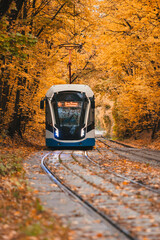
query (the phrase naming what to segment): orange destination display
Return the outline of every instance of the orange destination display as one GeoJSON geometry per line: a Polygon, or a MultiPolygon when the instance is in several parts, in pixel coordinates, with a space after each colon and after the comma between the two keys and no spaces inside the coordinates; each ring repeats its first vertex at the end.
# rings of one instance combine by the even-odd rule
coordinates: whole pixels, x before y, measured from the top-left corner
{"type": "Polygon", "coordinates": [[[79,103],[77,102],[58,102],[58,107],[79,107],[79,103]]]}

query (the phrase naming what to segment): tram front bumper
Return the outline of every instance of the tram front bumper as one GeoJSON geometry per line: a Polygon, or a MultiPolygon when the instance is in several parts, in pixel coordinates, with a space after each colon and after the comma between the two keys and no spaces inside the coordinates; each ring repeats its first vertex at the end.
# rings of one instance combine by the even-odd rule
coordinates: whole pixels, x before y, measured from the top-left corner
{"type": "Polygon", "coordinates": [[[93,138],[89,138],[79,141],[59,141],[51,138],[47,138],[46,141],[46,146],[51,147],[73,147],[71,146],[76,147],[87,147],[87,146],[91,147],[95,145],[95,139],[93,138]]]}

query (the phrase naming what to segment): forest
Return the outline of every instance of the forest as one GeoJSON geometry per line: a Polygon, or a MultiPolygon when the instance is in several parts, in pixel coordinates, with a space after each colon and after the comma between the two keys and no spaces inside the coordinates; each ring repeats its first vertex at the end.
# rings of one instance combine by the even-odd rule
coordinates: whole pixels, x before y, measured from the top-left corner
{"type": "Polygon", "coordinates": [[[111,225],[102,232],[102,213],[124,228],[124,232],[130,233],[131,237],[124,239],[138,239],[142,240],[159,239],[159,212],[160,176],[159,172],[160,146],[160,0],[27,0],[0,0],[0,235],[3,240],[47,240],[58,239],[63,240],[84,239],[120,239],[115,231],[110,231],[111,225]],[[51,151],[45,145],[45,112],[40,107],[40,102],[44,97],[49,88],[53,85],[70,83],[75,84],[85,84],[90,86],[95,95],[95,120],[97,130],[105,130],[106,135],[103,139],[96,137],[96,144],[91,151],[77,151],[73,150],[51,151]],[[74,191],[80,192],[80,197],[89,203],[85,209],[86,215],[79,210],[82,204],[75,206],[77,198],[73,202],[72,195],[57,186],[57,182],[51,182],[46,173],[42,169],[42,163],[44,159],[58,178],[74,191]],[[101,217],[93,218],[93,222],[89,220],[88,207],[92,202],[96,211],[102,212],[101,217]],[[89,233],[91,237],[84,238],[85,233],[89,233]],[[80,232],[83,238],[76,238],[80,232]],[[90,221],[92,228],[88,228],[90,221]]]}
{"type": "Polygon", "coordinates": [[[0,123],[0,131],[2,136],[8,135],[13,138],[16,134],[23,138],[26,133],[43,132],[44,128],[44,114],[39,108],[39,103],[51,85],[69,83],[68,67],[69,52],[65,45],[76,45],[72,50],[72,83],[88,84],[96,94],[96,106],[98,114],[96,121],[97,127],[106,129],[108,136],[113,136],[121,139],[134,136],[143,131],[150,131],[152,140],[159,137],[160,125],[160,4],[158,0],[118,0],[48,0],[0,0],[0,7],[0,123]]]}

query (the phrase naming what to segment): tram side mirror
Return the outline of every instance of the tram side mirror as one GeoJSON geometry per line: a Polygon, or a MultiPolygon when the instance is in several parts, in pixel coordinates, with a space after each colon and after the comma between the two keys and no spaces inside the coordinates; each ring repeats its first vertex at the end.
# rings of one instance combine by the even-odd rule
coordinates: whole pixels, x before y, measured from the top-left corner
{"type": "Polygon", "coordinates": [[[41,100],[40,103],[40,109],[44,109],[44,100],[41,100]]]}
{"type": "Polygon", "coordinates": [[[94,110],[95,106],[95,102],[94,98],[90,98],[91,102],[91,108],[93,108],[94,110]]]}
{"type": "Polygon", "coordinates": [[[95,101],[92,101],[91,104],[91,106],[94,110],[95,106],[95,101]]]}

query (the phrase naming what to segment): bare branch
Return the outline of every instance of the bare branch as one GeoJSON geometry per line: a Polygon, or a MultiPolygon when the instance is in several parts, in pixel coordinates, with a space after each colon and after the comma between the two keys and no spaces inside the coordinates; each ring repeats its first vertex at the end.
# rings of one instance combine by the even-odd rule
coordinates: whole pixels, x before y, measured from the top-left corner
{"type": "MultiPolygon", "coordinates": [[[[66,1],[66,2],[62,4],[56,13],[51,19],[53,21],[60,12],[63,7],[65,6],[68,1],[66,1]]],[[[39,37],[41,33],[42,33],[46,26],[46,25],[41,28],[36,36],[37,37],[39,37]]]]}

